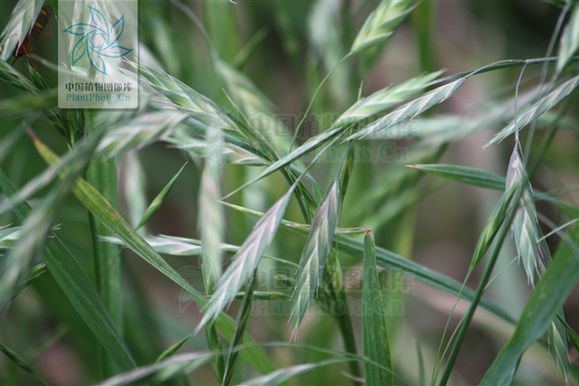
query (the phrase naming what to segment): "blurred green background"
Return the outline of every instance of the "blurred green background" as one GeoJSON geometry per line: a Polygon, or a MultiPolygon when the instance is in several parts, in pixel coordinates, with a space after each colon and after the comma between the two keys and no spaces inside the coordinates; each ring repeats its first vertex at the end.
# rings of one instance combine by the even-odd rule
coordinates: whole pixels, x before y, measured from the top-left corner
{"type": "MultiPolygon", "coordinates": [[[[300,142],[324,128],[357,99],[359,91],[364,95],[431,70],[444,69],[450,74],[470,70],[500,59],[544,57],[560,8],[540,0],[425,0],[397,32],[385,49],[339,67],[322,89],[299,137],[300,142]]],[[[289,131],[296,126],[321,80],[346,52],[364,19],[378,2],[367,0],[241,0],[237,2],[200,0],[186,2],[206,28],[221,57],[239,68],[272,102],[289,131]]],[[[387,157],[357,164],[339,225],[356,227],[373,226],[378,244],[462,281],[476,240],[500,194],[453,183],[442,185],[434,177],[424,177],[416,186],[388,191],[387,183],[406,171],[404,164],[412,162],[409,142],[399,141],[386,150],[387,157]]],[[[0,317],[0,341],[28,358],[49,382],[60,385],[82,385],[96,380],[96,343],[50,276],[42,275],[0,317]]],[[[163,349],[194,330],[200,311],[172,284],[128,252],[123,253],[127,340],[140,364],[151,363],[163,349]]],[[[139,0],[141,62],[148,63],[149,52],[171,74],[230,110],[223,83],[213,68],[201,34],[188,17],[168,1],[139,0]]],[[[454,298],[409,279],[394,288],[400,298],[400,308],[392,311],[395,364],[409,381],[417,378],[417,341],[428,361],[433,357],[454,298]]],[[[21,128],[25,121],[54,149],[62,154],[68,148],[65,140],[38,112],[14,113],[2,103],[23,93],[3,83],[0,89],[0,141],[0,166],[19,187],[46,168],[21,128]]],[[[197,238],[197,195],[202,165],[191,162],[161,209],[148,226],[149,233],[197,238]]],[[[470,385],[479,379],[511,332],[509,327],[480,310],[463,346],[455,382],[470,385]]],[[[470,80],[458,94],[431,113],[479,116],[513,95],[519,67],[495,72],[470,80]]],[[[537,189],[578,186],[579,138],[577,127],[559,132],[534,182],[537,189]]],[[[511,143],[480,150],[498,128],[490,127],[451,144],[440,161],[481,168],[504,175],[511,143]]],[[[57,216],[58,232],[89,275],[94,275],[88,214],[72,196],[57,216]]],[[[146,195],[150,201],[185,161],[182,153],[163,145],[153,145],[138,152],[146,195]]],[[[490,295],[513,314],[521,310],[529,291],[521,269],[511,262],[516,251],[505,247],[490,295]]],[[[290,331],[287,302],[281,301],[273,311],[257,301],[248,330],[260,341],[288,341],[290,331]]],[[[341,349],[341,342],[333,319],[314,310],[301,327],[297,342],[341,349]]],[[[26,73],[27,64],[36,68],[52,87],[56,85],[56,73],[39,62],[36,56],[56,61],[56,24],[54,19],[46,35],[36,40],[32,57],[19,59],[14,66],[26,73]]],[[[261,211],[288,189],[281,177],[275,175],[234,197],[233,201],[261,211]]],[[[557,381],[555,368],[538,348],[526,354],[519,375],[528,384],[557,381]]],[[[298,262],[303,239],[281,229],[269,254],[298,262]]],[[[227,209],[227,242],[238,244],[246,238],[254,220],[227,209]]],[[[281,366],[324,358],[312,350],[271,349],[272,356],[281,366]]],[[[331,366],[298,378],[297,384],[349,384],[337,369],[331,366]]],[[[34,384],[34,380],[0,355],[0,384],[34,384]]],[[[119,183],[123,211],[131,204],[130,182],[138,178],[125,160],[119,160],[119,183]]],[[[197,257],[167,257],[168,261],[197,286],[200,276],[197,257]]],[[[241,185],[254,171],[235,165],[226,167],[222,190],[227,193],[241,185]]],[[[343,264],[353,300],[359,287],[359,260],[345,259],[343,264]]],[[[575,291],[564,308],[570,325],[579,327],[579,292],[575,291]]],[[[322,181],[329,183],[336,166],[329,161],[312,172],[322,181]]],[[[521,89],[529,89],[539,82],[540,65],[528,69],[521,89]]],[[[258,285],[284,291],[284,283],[265,273],[258,285]]],[[[192,377],[194,384],[210,384],[213,380],[209,366],[192,377]]],[[[4,26],[16,1],[3,0],[0,26],[4,26]]],[[[196,336],[184,346],[189,351],[206,349],[203,337],[196,336]]],[[[538,209],[557,223],[560,215],[547,205],[538,209]]],[[[301,222],[298,207],[293,203],[286,217],[301,222]]],[[[579,195],[575,190],[563,195],[569,202],[578,203],[579,195]]],[[[271,261],[259,269],[279,273],[271,261]]],[[[455,313],[465,312],[465,305],[460,302],[455,313]]],[[[14,221],[5,215],[0,225],[14,221]]],[[[579,353],[572,351],[572,361],[577,362],[579,353]]],[[[552,248],[558,239],[549,238],[552,248]]]]}

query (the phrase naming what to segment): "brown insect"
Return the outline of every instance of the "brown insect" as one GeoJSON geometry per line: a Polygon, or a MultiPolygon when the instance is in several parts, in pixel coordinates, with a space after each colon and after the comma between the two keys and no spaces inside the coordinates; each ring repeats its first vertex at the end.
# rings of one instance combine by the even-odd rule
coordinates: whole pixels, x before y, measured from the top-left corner
{"type": "Polygon", "coordinates": [[[14,57],[19,58],[25,55],[28,56],[32,51],[33,46],[37,39],[41,36],[49,36],[51,31],[45,31],[50,22],[50,20],[52,13],[52,8],[48,5],[42,6],[42,8],[30,32],[26,37],[19,48],[14,52],[14,57]]]}

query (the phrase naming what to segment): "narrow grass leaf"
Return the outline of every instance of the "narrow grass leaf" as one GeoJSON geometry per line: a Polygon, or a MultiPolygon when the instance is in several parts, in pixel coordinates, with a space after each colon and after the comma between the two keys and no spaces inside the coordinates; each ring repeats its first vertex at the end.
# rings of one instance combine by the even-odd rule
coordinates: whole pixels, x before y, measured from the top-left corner
{"type": "MultiPolygon", "coordinates": [[[[12,207],[30,199],[32,196],[48,186],[65,173],[75,168],[75,164],[85,156],[88,149],[97,146],[99,139],[102,135],[102,131],[95,131],[85,137],[82,141],[82,145],[77,146],[69,151],[64,155],[58,161],[51,165],[45,170],[27,183],[12,197],[0,206],[0,214],[4,212],[12,207]]],[[[30,130],[26,129],[29,135],[36,141],[36,134],[30,130]]],[[[91,154],[95,151],[92,148],[91,154]]]]}
{"type": "Polygon", "coordinates": [[[470,263],[469,264],[469,271],[472,271],[482,259],[487,252],[495,238],[506,217],[508,208],[510,207],[513,196],[516,189],[510,188],[502,195],[497,205],[493,211],[478,240],[470,263]]]}
{"type": "Polygon", "coordinates": [[[414,165],[407,165],[407,167],[413,168],[418,170],[424,172],[459,182],[474,186],[498,190],[504,190],[505,184],[505,179],[501,176],[478,169],[458,165],[440,164],[418,164],[414,165]]]}
{"type": "Polygon", "coordinates": [[[185,163],[177,172],[152,201],[145,211],[141,219],[138,224],[135,228],[137,230],[141,228],[146,224],[147,224],[154,214],[158,211],[173,188],[178,179],[188,163],[185,163]]]}
{"type": "MultiPolygon", "coordinates": [[[[38,263],[31,267],[28,276],[20,283],[18,287],[16,287],[12,293],[11,297],[8,302],[10,302],[19,295],[20,292],[26,288],[36,279],[43,275],[47,272],[47,268],[45,263],[38,263]]],[[[2,257],[2,254],[0,254],[0,257],[2,257]]]]}
{"type": "Polygon", "coordinates": [[[570,79],[553,89],[551,92],[540,99],[527,110],[516,118],[492,138],[484,147],[501,142],[508,137],[538,118],[543,114],[553,108],[576,89],[579,84],[579,75],[570,79]]]}
{"type": "MultiPolygon", "coordinates": [[[[277,154],[273,158],[246,141],[243,137],[243,131],[230,117],[223,112],[210,100],[173,77],[163,72],[146,67],[140,66],[142,76],[146,85],[162,96],[162,100],[156,102],[163,107],[171,106],[190,115],[186,125],[191,125],[193,130],[206,134],[210,126],[219,125],[224,133],[224,141],[237,145],[259,157],[270,161],[277,160],[277,154]]],[[[300,183],[296,190],[296,196],[304,217],[309,218],[309,208],[313,203],[308,191],[300,183]]],[[[289,183],[293,184],[301,173],[295,165],[290,165],[287,170],[281,170],[289,183]]],[[[262,147],[267,147],[265,141],[261,141],[262,147]]],[[[255,158],[249,160],[253,162],[255,158]]],[[[289,165],[285,164],[280,167],[289,165]]]]}
{"type": "MultiPolygon", "coordinates": [[[[362,313],[362,330],[364,355],[372,361],[381,364],[387,368],[392,369],[390,353],[390,347],[387,329],[387,322],[386,313],[376,266],[376,257],[374,235],[369,231],[365,236],[364,241],[363,274],[362,313]]],[[[365,362],[365,368],[366,384],[371,385],[381,385],[386,386],[394,384],[393,373],[389,372],[377,367],[371,363],[365,362]]]]}
{"type": "Polygon", "coordinates": [[[139,367],[131,371],[116,375],[98,384],[97,386],[116,386],[142,384],[143,380],[150,380],[156,384],[160,384],[179,374],[188,374],[209,362],[216,354],[207,352],[195,352],[175,355],[151,365],[139,367]]]}
{"type": "MultiPolygon", "coordinates": [[[[200,294],[151,248],[142,237],[137,234],[126,222],[123,218],[94,187],[82,179],[78,179],[75,187],[73,191],[75,195],[97,218],[105,224],[127,243],[130,248],[154,267],[181,287],[188,290],[195,296],[200,296],[200,294]]],[[[58,156],[54,153],[45,145],[37,139],[35,139],[35,145],[39,153],[49,165],[58,162],[58,156]]]]}
{"type": "MultiPolygon", "coordinates": [[[[201,241],[196,239],[165,235],[151,236],[144,235],[143,237],[158,253],[176,256],[200,256],[202,253],[201,241]]],[[[288,265],[295,268],[299,265],[291,261],[275,257],[264,255],[263,257],[281,264],[288,265]]],[[[240,247],[232,244],[222,243],[220,247],[224,253],[235,253],[239,251],[240,247]]],[[[115,237],[106,237],[102,239],[107,242],[123,245],[123,241],[115,237]]]]}
{"type": "Polygon", "coordinates": [[[235,349],[242,342],[242,338],[245,332],[250,314],[252,303],[254,296],[254,292],[256,281],[256,276],[255,273],[248,286],[243,298],[236,322],[236,329],[234,337],[230,344],[230,346],[226,358],[222,383],[222,386],[228,386],[230,383],[233,376],[233,371],[239,351],[235,349]]]}
{"type": "Polygon", "coordinates": [[[251,179],[240,187],[228,194],[225,198],[229,197],[273,173],[284,168],[303,156],[315,150],[324,144],[327,143],[325,147],[319,152],[322,153],[333,144],[337,142],[339,135],[345,131],[345,127],[336,127],[336,128],[328,130],[311,138],[298,147],[296,148],[286,155],[277,160],[267,167],[257,176],[251,179]]]}
{"type": "Polygon", "coordinates": [[[2,271],[0,275],[0,307],[4,306],[12,297],[13,292],[18,288],[28,275],[33,260],[38,255],[45,240],[51,228],[54,217],[63,203],[65,197],[73,187],[77,177],[81,175],[85,168],[89,163],[100,137],[96,135],[89,137],[71,151],[70,159],[73,161],[68,167],[63,169],[62,178],[26,219],[22,225],[21,235],[7,257],[2,263],[2,271]]]}
{"type": "MultiPolygon", "coordinates": [[[[269,163],[277,161],[280,155],[286,154],[289,150],[289,144],[284,136],[285,129],[281,123],[276,123],[277,119],[272,112],[268,111],[266,107],[267,101],[257,102],[257,104],[261,104],[264,109],[260,112],[255,112],[255,102],[241,101],[250,105],[245,107],[246,112],[236,105],[234,100],[231,102],[239,113],[240,117],[236,122],[239,129],[245,136],[259,148],[259,152],[262,153],[269,163]]],[[[306,189],[302,182],[298,182],[295,195],[304,218],[309,221],[311,216],[310,209],[315,206],[315,202],[311,196],[310,192],[306,189]]],[[[301,167],[298,160],[294,160],[295,162],[288,167],[281,170],[283,175],[291,186],[299,179],[298,176],[308,173],[300,171],[301,167]]],[[[261,99],[258,95],[257,100],[261,99]]],[[[238,93],[238,91],[232,91],[238,93]]]]}
{"type": "Polygon", "coordinates": [[[182,338],[170,346],[166,349],[157,357],[156,362],[160,362],[174,355],[184,344],[188,342],[193,335],[194,334],[190,334],[182,338]]]}
{"type": "MultiPolygon", "coordinates": [[[[92,238],[96,280],[98,289],[115,325],[121,336],[123,335],[124,319],[122,289],[121,249],[117,245],[99,242],[98,236],[112,235],[110,230],[100,222],[94,221],[94,217],[90,216],[89,221],[92,238]]],[[[91,162],[85,176],[115,208],[119,208],[119,195],[116,159],[100,160],[95,158],[91,162]]],[[[102,375],[110,375],[117,371],[114,358],[105,355],[102,370],[102,375]]]]}
{"type": "MultiPolygon", "coordinates": [[[[370,134],[380,132],[385,128],[397,125],[422,113],[437,104],[441,103],[452,95],[462,84],[466,78],[472,74],[470,74],[446,85],[440,87],[422,97],[410,102],[391,113],[366,126],[361,130],[344,140],[346,142],[352,139],[360,138],[370,134]]],[[[252,179],[228,195],[228,197],[250,185],[283,168],[291,164],[301,157],[315,150],[324,144],[328,144],[320,151],[322,152],[333,144],[338,141],[341,135],[351,128],[350,124],[334,125],[329,129],[309,139],[300,146],[271,164],[256,177],[252,179]]]]}
{"type": "Polygon", "coordinates": [[[412,0],[382,0],[376,9],[369,15],[355,39],[350,50],[350,54],[355,54],[375,46],[384,44],[394,33],[396,29],[404,20],[414,8],[416,2],[412,0]]]}
{"type": "Polygon", "coordinates": [[[304,373],[318,369],[322,367],[337,364],[339,364],[351,361],[351,359],[329,359],[321,362],[296,365],[280,369],[272,373],[245,381],[239,384],[238,386],[274,386],[285,382],[291,378],[304,373]]]}
{"type": "MultiPolygon", "coordinates": [[[[477,309],[490,280],[500,252],[510,229],[510,225],[515,216],[516,210],[516,205],[511,205],[508,211],[503,225],[498,232],[496,238],[489,253],[488,261],[478,285],[477,289],[467,311],[461,319],[451,340],[448,345],[451,349],[444,371],[439,382],[439,386],[445,386],[450,378],[467,332],[477,309]]],[[[516,183],[513,188],[515,191],[515,202],[519,200],[522,190],[522,186],[516,183]]]]}
{"type": "Polygon", "coordinates": [[[579,279],[579,255],[576,247],[573,247],[573,253],[557,255],[550,264],[534,290],[522,313],[512,337],[502,349],[499,354],[485,374],[480,384],[486,386],[502,385],[511,384],[520,359],[529,346],[545,334],[560,311],[563,304],[579,279]]]}
{"type": "MultiPolygon", "coordinates": [[[[200,242],[194,244],[193,239],[183,239],[175,237],[162,235],[158,236],[151,236],[143,235],[143,237],[148,244],[160,254],[166,254],[174,256],[196,256],[200,255],[202,250],[200,242]]],[[[114,237],[106,237],[102,240],[109,242],[122,245],[124,243],[121,239],[114,237]]]]}
{"type": "MultiPolygon", "coordinates": [[[[467,167],[456,165],[432,164],[418,164],[406,166],[431,174],[470,185],[500,191],[504,191],[506,181],[505,177],[489,172],[480,169],[467,167]]],[[[535,201],[547,201],[558,207],[561,211],[571,217],[575,217],[579,216],[579,209],[568,203],[559,199],[551,194],[543,192],[533,192],[533,197],[535,201]]]]}
{"type": "MultiPolygon", "coordinates": [[[[469,269],[463,282],[463,287],[465,286],[475,268],[485,255],[491,246],[499,232],[506,218],[508,209],[512,207],[512,198],[516,191],[516,187],[510,187],[502,196],[490,217],[477,242],[476,247],[469,265],[469,269]]],[[[463,318],[459,326],[452,335],[447,345],[441,355],[441,359],[445,356],[448,349],[454,344],[451,354],[451,358],[443,376],[448,379],[450,372],[449,370],[454,363],[459,350],[462,339],[461,335],[466,331],[464,324],[471,322],[467,318],[463,318]],[[453,343],[454,335],[458,332],[457,340],[453,343]]],[[[447,326],[445,328],[439,348],[439,355],[441,352],[442,344],[445,338],[447,326]]],[[[492,263],[496,257],[497,246],[496,245],[490,262],[492,263]]],[[[435,380],[439,369],[435,366],[433,378],[435,380]]],[[[485,278],[490,267],[485,268],[485,278]]],[[[508,224],[503,227],[508,227],[508,224]]]]}
{"type": "Polygon", "coordinates": [[[46,385],[48,384],[46,382],[38,373],[28,362],[15,352],[4,345],[0,343],[0,351],[12,362],[19,368],[35,377],[41,384],[46,385]]]}
{"type": "MultiPolygon", "coordinates": [[[[153,236],[143,235],[143,237],[149,245],[155,249],[160,254],[166,254],[174,256],[197,256],[201,255],[202,248],[201,247],[201,242],[197,240],[165,235],[153,236]]],[[[118,244],[124,244],[121,239],[113,237],[102,238],[105,241],[118,244]]],[[[226,246],[221,246],[225,250],[229,251],[226,246]]]]}
{"type": "MultiPolygon", "coordinates": [[[[100,343],[115,360],[121,370],[128,370],[134,367],[135,363],[118,332],[93,283],[84,272],[80,265],[56,235],[48,238],[43,258],[50,273],[61,288],[73,306],[100,343]]],[[[8,196],[13,196],[17,192],[0,169],[0,190],[8,196]]],[[[32,210],[26,203],[21,203],[13,208],[20,221],[24,221],[32,210]]]]}
{"type": "Polygon", "coordinates": [[[418,381],[420,385],[425,385],[427,384],[426,379],[426,375],[423,351],[421,346],[419,342],[417,340],[416,343],[417,362],[418,370],[418,381]]]}
{"type": "MultiPolygon", "coordinates": [[[[377,264],[384,269],[396,271],[417,279],[419,281],[453,295],[458,296],[464,300],[471,301],[474,299],[474,292],[471,288],[465,287],[457,281],[441,273],[434,271],[427,267],[404,257],[377,246],[376,251],[377,264]]],[[[363,242],[345,234],[339,229],[337,229],[334,240],[335,249],[353,257],[359,257],[363,254],[364,248],[363,242]]],[[[501,319],[509,323],[514,324],[515,319],[507,312],[495,303],[488,299],[483,298],[480,304],[484,308],[501,319]]],[[[299,233],[303,235],[308,235],[310,227],[308,225],[282,220],[281,225],[288,229],[299,233]]],[[[226,205],[231,208],[255,217],[263,217],[264,213],[247,208],[231,204],[226,205]]]]}
{"type": "Polygon", "coordinates": [[[579,350],[579,336],[573,329],[564,319],[558,318],[558,322],[560,322],[564,327],[570,342],[572,343],[573,347],[577,350],[579,350]]]}
{"type": "MultiPolygon", "coordinates": [[[[193,287],[168,264],[126,221],[95,188],[82,179],[78,179],[73,192],[82,204],[101,221],[117,234],[130,249],[169,279],[193,296],[194,300],[201,306],[205,305],[206,301],[202,294],[193,287]]],[[[273,367],[272,363],[258,346],[251,350],[247,350],[241,355],[244,359],[260,372],[267,372],[273,367]]],[[[232,339],[234,332],[234,323],[229,317],[215,315],[216,325],[227,340],[232,339]]],[[[38,151],[48,164],[58,163],[58,156],[36,138],[35,145],[38,151]]],[[[253,341],[246,335],[243,343],[250,343],[253,341]]]]}

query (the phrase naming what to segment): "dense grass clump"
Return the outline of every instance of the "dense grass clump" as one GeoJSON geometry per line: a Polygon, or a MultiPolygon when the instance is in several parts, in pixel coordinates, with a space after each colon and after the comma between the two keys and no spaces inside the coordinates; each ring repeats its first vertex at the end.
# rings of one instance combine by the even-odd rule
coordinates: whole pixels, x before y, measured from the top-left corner
{"type": "Polygon", "coordinates": [[[289,385],[579,384],[578,284],[579,276],[578,172],[579,2],[572,0],[513,2],[387,0],[375,1],[281,0],[277,1],[139,0],[139,62],[125,61],[122,69],[140,84],[140,106],[133,110],[64,110],[57,107],[58,78],[56,0],[11,0],[4,4],[0,42],[0,349],[0,385],[54,384],[289,385]],[[53,27],[39,26],[39,17],[48,6],[53,27]]]}

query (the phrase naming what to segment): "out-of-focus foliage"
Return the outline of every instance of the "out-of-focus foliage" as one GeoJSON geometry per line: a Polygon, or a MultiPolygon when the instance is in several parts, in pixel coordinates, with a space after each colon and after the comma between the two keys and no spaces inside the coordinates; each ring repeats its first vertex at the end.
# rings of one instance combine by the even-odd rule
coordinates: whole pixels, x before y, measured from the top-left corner
{"type": "Polygon", "coordinates": [[[577,87],[579,83],[579,2],[568,0],[539,1],[281,0],[275,1],[139,0],[139,63],[127,63],[127,71],[139,77],[141,97],[138,110],[61,110],[57,108],[57,11],[42,32],[36,23],[43,6],[58,7],[57,1],[6,0],[0,18],[0,314],[0,384],[168,384],[172,385],[343,384],[575,384],[579,381],[577,336],[579,251],[577,87]]]}

